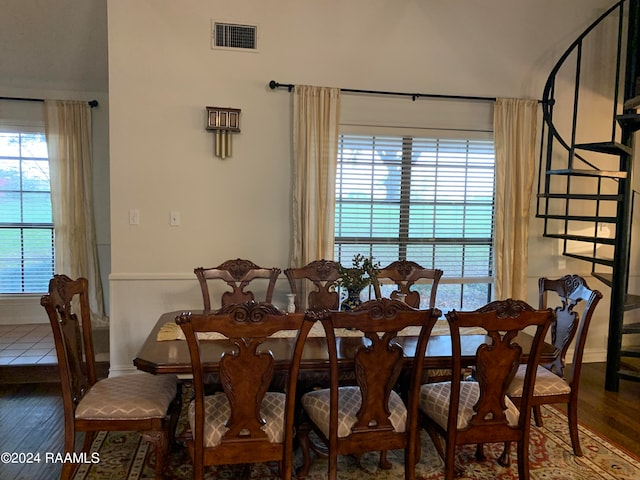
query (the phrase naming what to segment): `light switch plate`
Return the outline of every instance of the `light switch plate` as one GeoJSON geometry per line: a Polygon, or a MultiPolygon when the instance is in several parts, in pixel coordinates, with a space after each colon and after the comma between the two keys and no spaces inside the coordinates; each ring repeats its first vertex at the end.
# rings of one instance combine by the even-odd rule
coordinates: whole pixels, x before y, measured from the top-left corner
{"type": "Polygon", "coordinates": [[[129,224],[132,225],[138,225],[139,223],[139,213],[138,209],[130,209],[129,212],[129,224]]]}

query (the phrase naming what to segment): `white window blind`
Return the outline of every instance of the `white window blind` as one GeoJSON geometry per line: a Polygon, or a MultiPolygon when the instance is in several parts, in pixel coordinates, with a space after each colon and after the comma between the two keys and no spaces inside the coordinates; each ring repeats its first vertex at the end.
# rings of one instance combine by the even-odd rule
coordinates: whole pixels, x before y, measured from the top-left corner
{"type": "Polygon", "coordinates": [[[25,293],[45,293],[54,271],[54,233],[52,219],[48,154],[45,136],[42,132],[27,128],[9,128],[0,126],[0,294],[25,293]]]}
{"type": "Polygon", "coordinates": [[[468,138],[423,138],[415,136],[340,134],[336,186],[335,259],[347,265],[355,253],[373,257],[383,265],[399,259],[413,260],[425,267],[442,269],[444,273],[438,292],[438,308],[476,308],[490,301],[493,268],[494,166],[493,140],[468,138]]]}

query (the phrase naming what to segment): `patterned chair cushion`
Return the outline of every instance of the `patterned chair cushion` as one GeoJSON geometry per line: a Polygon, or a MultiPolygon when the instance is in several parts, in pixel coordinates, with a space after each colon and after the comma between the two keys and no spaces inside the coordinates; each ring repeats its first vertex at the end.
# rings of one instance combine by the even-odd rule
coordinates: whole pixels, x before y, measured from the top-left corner
{"type": "MultiPolygon", "coordinates": [[[[356,414],[360,408],[362,400],[360,389],[356,386],[339,387],[338,435],[339,439],[350,435],[351,429],[357,420],[356,414]]],[[[329,431],[330,389],[323,389],[306,393],[301,399],[303,407],[311,419],[328,439],[329,431]]],[[[390,421],[396,432],[404,432],[406,427],[407,410],[399,395],[392,390],[389,400],[390,421]]]]}
{"type": "MultiPolygon", "coordinates": [[[[220,444],[223,436],[228,430],[226,424],[230,417],[231,409],[226,395],[220,391],[216,393],[205,397],[204,447],[214,447],[220,444]]],[[[261,408],[261,414],[266,423],[262,428],[271,443],[282,443],[284,439],[284,423],[286,394],[277,392],[266,392],[261,408]]],[[[188,417],[191,431],[195,431],[195,401],[191,401],[188,410],[188,417]]]]}
{"type": "MultiPolygon", "coordinates": [[[[451,382],[441,382],[422,385],[420,391],[420,396],[419,405],[421,410],[426,413],[439,424],[442,428],[447,429],[447,424],[450,404],[451,382]]],[[[461,429],[466,427],[474,414],[473,407],[478,400],[480,391],[478,382],[473,381],[461,382],[459,412],[458,410],[457,428],[461,429]]],[[[509,398],[505,396],[505,401],[507,408],[505,411],[507,421],[510,426],[516,426],[518,422],[519,412],[517,408],[509,398]]]]}
{"type": "Polygon", "coordinates": [[[176,394],[177,377],[173,375],[155,375],[144,373],[112,377],[100,380],[86,393],[77,406],[75,413],[76,419],[100,420],[163,418],[167,413],[168,407],[176,394]]]}
{"type": "MultiPolygon", "coordinates": [[[[534,396],[543,396],[567,394],[571,392],[571,386],[563,379],[546,368],[538,365],[535,383],[534,396]]],[[[523,383],[526,370],[526,365],[521,365],[509,387],[506,393],[511,397],[521,397],[523,392],[523,383]]]]}

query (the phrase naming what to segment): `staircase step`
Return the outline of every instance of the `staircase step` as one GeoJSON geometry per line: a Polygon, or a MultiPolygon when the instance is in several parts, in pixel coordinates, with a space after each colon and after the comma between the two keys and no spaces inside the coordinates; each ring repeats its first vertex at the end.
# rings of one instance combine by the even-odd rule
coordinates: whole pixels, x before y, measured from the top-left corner
{"type": "Polygon", "coordinates": [[[627,357],[640,358],[640,346],[626,346],[621,349],[620,354],[621,357],[627,357]]]}
{"type": "Polygon", "coordinates": [[[620,358],[619,370],[629,370],[637,372],[640,372],[640,359],[630,357],[620,358]]]}
{"type": "Polygon", "coordinates": [[[575,241],[600,244],[604,244],[615,245],[615,239],[613,238],[595,237],[578,235],[566,234],[543,234],[544,237],[561,239],[575,241]]]}
{"type": "Polygon", "coordinates": [[[640,115],[636,113],[625,114],[616,116],[616,119],[620,125],[624,128],[626,128],[632,132],[636,132],[636,131],[640,130],[640,115]]]}
{"type": "Polygon", "coordinates": [[[568,252],[563,254],[563,255],[592,263],[597,264],[609,266],[613,267],[613,259],[609,259],[593,257],[584,255],[569,253],[568,252]]]}
{"type": "Polygon", "coordinates": [[[608,195],[586,194],[564,193],[538,193],[537,198],[557,199],[580,200],[608,201],[620,201],[624,198],[620,195],[608,195]]]}
{"type": "Polygon", "coordinates": [[[622,332],[624,334],[635,334],[640,333],[640,323],[629,323],[631,324],[627,324],[623,325],[622,332]]]}
{"type": "Polygon", "coordinates": [[[633,370],[619,370],[618,373],[619,378],[622,379],[636,382],[640,382],[640,372],[633,370]]]}
{"type": "Polygon", "coordinates": [[[612,281],[612,273],[592,272],[593,277],[597,279],[606,285],[606,286],[611,287],[613,282],[612,281]]]}
{"type": "Polygon", "coordinates": [[[602,153],[617,155],[632,155],[632,149],[628,146],[621,144],[617,142],[596,142],[594,143],[576,144],[574,148],[602,153]]]}
{"type": "Polygon", "coordinates": [[[629,311],[634,310],[640,308],[640,295],[628,294],[625,296],[624,309],[625,311],[629,311]]]}
{"type": "Polygon", "coordinates": [[[537,214],[536,217],[556,220],[579,221],[595,223],[617,223],[617,217],[590,216],[570,216],[566,215],[546,214],[537,214]]]}
{"type": "Polygon", "coordinates": [[[588,169],[559,169],[557,170],[550,170],[545,173],[548,175],[569,175],[573,176],[594,177],[619,178],[627,178],[627,172],[621,171],[611,171],[588,169]]]}
{"type": "Polygon", "coordinates": [[[640,95],[638,95],[624,102],[624,107],[623,105],[624,110],[630,110],[638,108],[640,105],[640,95]]]}

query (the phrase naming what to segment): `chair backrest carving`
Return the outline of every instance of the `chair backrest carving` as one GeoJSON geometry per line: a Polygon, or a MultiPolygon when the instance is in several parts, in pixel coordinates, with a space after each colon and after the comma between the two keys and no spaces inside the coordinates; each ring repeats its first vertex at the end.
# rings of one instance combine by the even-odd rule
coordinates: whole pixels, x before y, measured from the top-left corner
{"type": "Polygon", "coordinates": [[[223,281],[233,290],[224,292],[221,297],[221,306],[255,300],[255,294],[251,291],[244,290],[254,279],[264,279],[268,281],[264,302],[271,303],[276,282],[281,272],[280,268],[263,268],[248,260],[238,258],[233,260],[228,260],[216,267],[209,268],[199,267],[195,268],[194,272],[200,284],[203,300],[204,310],[211,310],[211,301],[208,280],[218,279],[223,281]]]}
{"type": "Polygon", "coordinates": [[[419,280],[431,280],[431,289],[429,299],[428,308],[435,307],[436,295],[439,282],[442,275],[443,271],[439,269],[430,269],[423,267],[414,261],[402,260],[398,260],[393,262],[381,269],[377,277],[378,281],[374,283],[374,287],[376,298],[382,298],[379,279],[388,279],[396,284],[397,289],[392,292],[390,298],[396,298],[397,293],[406,294],[404,302],[415,308],[420,308],[421,300],[420,292],[410,288],[419,280]]]}
{"type": "Polygon", "coordinates": [[[65,405],[65,415],[73,415],[76,406],[91,386],[97,382],[95,361],[88,295],[88,281],[84,277],[73,280],[65,275],[56,275],[50,280],[48,293],[41,297],[41,305],[45,308],[52,327],[62,385],[63,400],[65,405]],[[79,311],[74,310],[79,307],[79,311]]]}
{"type": "Polygon", "coordinates": [[[563,378],[567,352],[571,342],[575,339],[573,358],[573,373],[571,377],[575,378],[576,368],[580,369],[585,344],[588,331],[595,308],[602,298],[602,294],[597,290],[590,289],[583,277],[576,275],[566,275],[558,279],[550,279],[545,277],[539,278],[539,307],[543,309],[549,307],[549,292],[555,292],[558,301],[555,311],[557,319],[551,326],[551,332],[552,342],[558,353],[554,361],[545,365],[549,369],[563,378]],[[577,308],[583,301],[585,302],[580,313],[577,308]]]}
{"type": "Polygon", "coordinates": [[[338,292],[333,289],[333,284],[340,276],[338,268],[338,262],[323,259],[311,262],[303,267],[286,269],[284,272],[289,282],[291,291],[295,296],[296,311],[300,312],[306,309],[329,309],[338,310],[340,298],[338,292]],[[316,288],[308,292],[306,304],[301,297],[308,290],[309,282],[316,288]]]}
{"type": "Polygon", "coordinates": [[[223,435],[222,443],[214,448],[221,450],[221,458],[241,453],[249,458],[253,453],[262,461],[266,458],[273,460],[279,455],[292,454],[293,419],[298,370],[305,339],[313,323],[305,319],[303,314],[286,314],[272,304],[250,301],[245,303],[227,305],[218,311],[201,314],[183,313],[175,319],[184,332],[189,349],[193,374],[195,409],[195,427],[193,439],[196,452],[200,449],[204,433],[205,401],[205,378],[209,372],[208,365],[201,360],[201,350],[205,341],[199,340],[198,333],[216,332],[228,338],[228,343],[219,363],[221,384],[228,400],[231,414],[226,425],[228,429],[223,435]],[[283,369],[287,374],[287,403],[285,415],[286,425],[284,443],[276,448],[269,440],[262,428],[266,424],[261,412],[262,402],[272,382],[277,368],[283,369]],[[272,352],[262,346],[269,336],[284,330],[296,331],[297,340],[294,348],[290,350],[291,358],[287,361],[280,359],[277,366],[272,352]]]}
{"type": "MultiPolygon", "coordinates": [[[[435,309],[417,310],[397,300],[383,298],[365,302],[353,310],[346,312],[337,311],[307,312],[307,316],[313,316],[320,319],[325,329],[329,352],[331,377],[332,403],[330,410],[330,432],[337,432],[337,393],[339,386],[338,361],[338,343],[341,355],[353,355],[356,382],[360,389],[362,400],[361,408],[357,413],[357,420],[352,429],[351,437],[353,442],[361,442],[356,437],[383,431],[393,430],[389,416],[388,404],[391,391],[397,383],[401,372],[408,362],[411,362],[408,396],[408,414],[407,425],[414,421],[417,410],[420,379],[423,368],[423,362],[413,360],[424,358],[427,343],[432,329],[441,312],[435,309]],[[420,332],[414,355],[405,356],[404,351],[397,339],[398,332],[407,327],[418,327],[420,332]],[[336,338],[335,329],[344,329],[359,330],[368,341],[363,341],[362,337],[336,338]]],[[[384,449],[384,445],[377,445],[370,449],[380,448],[384,449]]]]}
{"type": "MultiPolygon", "coordinates": [[[[523,301],[508,299],[489,303],[476,311],[466,312],[453,310],[445,315],[450,325],[452,347],[453,371],[459,371],[466,365],[461,365],[461,329],[465,327],[481,327],[487,331],[487,342],[479,346],[476,353],[476,379],[479,385],[480,395],[474,408],[476,412],[464,434],[472,436],[471,429],[478,428],[494,430],[497,441],[509,439],[508,429],[510,429],[505,413],[505,397],[507,389],[520,365],[523,361],[523,349],[517,335],[526,328],[532,328],[533,339],[528,353],[525,389],[521,406],[518,428],[522,430],[530,418],[530,404],[533,391],[533,380],[546,333],[555,316],[551,309],[536,310],[523,301]]],[[[452,400],[448,429],[456,429],[458,402],[452,400]]],[[[453,378],[451,392],[452,399],[459,399],[461,386],[460,379],[453,378]]]]}

